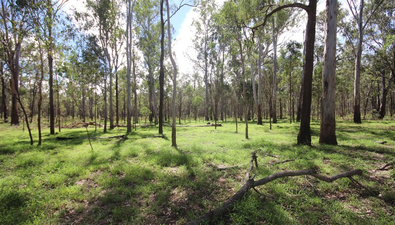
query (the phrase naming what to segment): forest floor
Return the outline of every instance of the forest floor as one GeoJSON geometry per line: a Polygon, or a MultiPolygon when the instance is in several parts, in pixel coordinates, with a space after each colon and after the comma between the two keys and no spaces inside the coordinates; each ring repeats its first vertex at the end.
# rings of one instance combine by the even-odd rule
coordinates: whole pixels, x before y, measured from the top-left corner
{"type": "MultiPolygon", "coordinates": [[[[312,146],[298,146],[296,142],[299,124],[281,120],[270,129],[267,123],[260,127],[251,121],[249,128],[249,140],[245,139],[244,124],[240,123],[236,134],[234,122],[221,122],[221,127],[200,127],[204,122],[187,122],[177,129],[178,150],[171,147],[171,127],[164,127],[164,138],[158,137],[158,127],[139,127],[130,134],[126,134],[126,128],[120,127],[103,134],[101,127],[96,133],[93,127],[89,127],[93,151],[85,128],[64,129],[55,135],[49,135],[49,129],[44,129],[43,146],[30,145],[27,131],[21,127],[12,127],[8,124],[0,124],[0,224],[184,224],[218,207],[237,192],[246,181],[245,175],[248,170],[252,152],[257,151],[258,165],[255,179],[260,179],[276,172],[317,168],[320,174],[328,176],[355,169],[363,169],[363,175],[354,177],[358,184],[347,178],[337,180],[332,183],[323,182],[309,176],[302,176],[279,179],[257,188],[260,194],[252,190],[227,214],[211,222],[215,224],[391,224],[395,221],[395,172],[391,166],[383,167],[387,164],[395,161],[395,120],[364,120],[361,125],[342,120],[337,121],[338,146],[318,145],[319,122],[312,122],[312,146]]],[[[33,134],[37,142],[37,129],[33,123],[33,134]]]]}

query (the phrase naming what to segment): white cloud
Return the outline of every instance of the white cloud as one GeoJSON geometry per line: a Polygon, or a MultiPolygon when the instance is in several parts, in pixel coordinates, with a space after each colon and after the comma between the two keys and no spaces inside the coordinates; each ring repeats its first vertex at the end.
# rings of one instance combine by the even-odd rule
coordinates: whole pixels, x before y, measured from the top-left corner
{"type": "Polygon", "coordinates": [[[195,27],[192,24],[193,20],[198,17],[198,13],[191,9],[186,15],[185,19],[181,26],[179,33],[175,39],[173,43],[173,51],[175,52],[178,68],[180,74],[193,74],[193,62],[188,58],[190,57],[194,59],[197,57],[197,54],[193,47],[193,39],[195,35],[196,31],[195,27]]]}
{"type": "MultiPolygon", "coordinates": [[[[187,13],[178,34],[173,43],[173,51],[175,52],[177,64],[179,70],[179,74],[182,75],[186,74],[191,76],[194,71],[194,63],[190,59],[197,59],[197,53],[193,46],[193,40],[195,36],[196,30],[192,24],[193,20],[199,19],[199,14],[192,9],[187,13]]],[[[222,6],[225,0],[216,0],[216,4],[220,7],[222,6]]]]}

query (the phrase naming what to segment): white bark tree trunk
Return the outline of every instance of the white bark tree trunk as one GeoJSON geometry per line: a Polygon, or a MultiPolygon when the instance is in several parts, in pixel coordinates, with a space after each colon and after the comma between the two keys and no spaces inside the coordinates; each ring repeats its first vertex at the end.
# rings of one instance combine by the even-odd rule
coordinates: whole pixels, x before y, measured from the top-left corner
{"type": "Polygon", "coordinates": [[[335,114],[335,86],[336,64],[336,43],[337,21],[337,0],[326,0],[326,38],[325,43],[324,62],[322,78],[322,102],[321,106],[322,108],[321,119],[320,136],[319,143],[326,144],[337,145],[336,135],[335,114]]]}

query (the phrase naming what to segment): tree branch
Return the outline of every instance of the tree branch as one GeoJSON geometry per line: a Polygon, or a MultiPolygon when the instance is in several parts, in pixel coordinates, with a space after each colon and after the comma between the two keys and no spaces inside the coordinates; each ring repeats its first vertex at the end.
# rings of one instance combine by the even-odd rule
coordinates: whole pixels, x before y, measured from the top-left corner
{"type": "Polygon", "coordinates": [[[326,182],[332,182],[338,179],[347,177],[349,178],[355,175],[361,175],[363,170],[354,170],[341,173],[335,175],[330,177],[327,177],[323,175],[318,174],[316,169],[307,169],[309,170],[287,171],[276,173],[262,179],[255,181],[252,179],[247,180],[247,182],[241,187],[239,191],[235,194],[228,200],[219,207],[211,211],[186,224],[191,225],[199,224],[205,221],[209,221],[219,216],[229,212],[232,208],[235,203],[241,200],[246,193],[252,188],[263,185],[270,182],[280,178],[295,176],[309,175],[326,182]]]}
{"type": "Polygon", "coordinates": [[[251,28],[253,32],[259,28],[260,27],[264,27],[266,25],[268,18],[272,16],[274,14],[283,9],[290,8],[299,8],[304,9],[308,14],[309,10],[309,7],[306,5],[299,3],[291,3],[293,4],[288,4],[280,6],[272,10],[269,14],[265,15],[264,20],[261,24],[258,24],[251,28]]]}

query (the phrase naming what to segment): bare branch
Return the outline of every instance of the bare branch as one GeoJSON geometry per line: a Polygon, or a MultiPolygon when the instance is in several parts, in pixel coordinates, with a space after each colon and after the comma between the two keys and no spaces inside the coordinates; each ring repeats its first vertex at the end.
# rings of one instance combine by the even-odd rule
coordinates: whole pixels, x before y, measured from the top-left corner
{"type": "Polygon", "coordinates": [[[320,180],[327,182],[332,182],[338,179],[348,177],[346,178],[350,178],[355,175],[361,175],[363,170],[354,170],[341,173],[335,175],[330,177],[327,177],[323,175],[317,174],[317,169],[307,169],[309,170],[287,171],[276,173],[264,178],[257,181],[250,179],[241,187],[239,191],[235,194],[228,200],[219,207],[201,216],[195,220],[186,224],[192,225],[199,224],[203,222],[203,221],[212,220],[212,219],[230,211],[235,203],[243,198],[243,197],[251,188],[255,189],[255,187],[260,186],[280,178],[295,176],[308,175],[312,176],[320,180]]]}
{"type": "Polygon", "coordinates": [[[291,3],[293,4],[288,4],[280,6],[274,9],[264,17],[264,21],[260,24],[258,24],[251,28],[253,31],[253,32],[259,28],[259,27],[263,27],[266,25],[268,18],[275,14],[276,13],[284,9],[289,8],[299,8],[304,9],[308,14],[309,10],[309,7],[306,5],[299,3],[291,3]]]}

